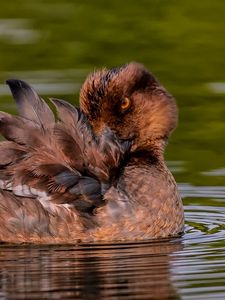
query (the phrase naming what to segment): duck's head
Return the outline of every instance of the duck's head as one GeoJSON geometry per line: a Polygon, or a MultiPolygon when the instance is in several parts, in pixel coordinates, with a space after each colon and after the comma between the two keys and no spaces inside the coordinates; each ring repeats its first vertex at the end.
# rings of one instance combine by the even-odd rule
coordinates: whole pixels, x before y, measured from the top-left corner
{"type": "Polygon", "coordinates": [[[177,109],[175,101],[171,95],[163,88],[157,80],[143,65],[133,62],[120,67],[109,70],[105,69],[96,72],[90,75],[86,80],[81,89],[80,98],[80,107],[87,117],[92,126],[95,133],[100,134],[106,125],[122,139],[129,139],[133,141],[132,151],[143,150],[155,150],[159,153],[162,153],[167,140],[172,130],[176,127],[177,119],[177,109]]]}

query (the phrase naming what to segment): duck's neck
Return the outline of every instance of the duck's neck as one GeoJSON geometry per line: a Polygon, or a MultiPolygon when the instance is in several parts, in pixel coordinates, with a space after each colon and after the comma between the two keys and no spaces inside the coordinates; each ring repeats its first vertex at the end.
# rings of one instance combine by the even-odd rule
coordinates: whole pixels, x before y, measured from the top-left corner
{"type": "Polygon", "coordinates": [[[159,159],[158,155],[155,155],[155,152],[151,150],[147,149],[138,149],[137,151],[133,152],[130,156],[129,162],[140,164],[140,163],[149,164],[155,164],[162,160],[160,159],[159,159]]]}
{"type": "Polygon", "coordinates": [[[130,157],[131,159],[140,162],[144,162],[149,164],[153,164],[161,162],[164,162],[164,151],[166,143],[166,141],[161,139],[160,140],[156,140],[152,141],[150,140],[145,142],[141,147],[137,147],[132,149],[130,157]]]}

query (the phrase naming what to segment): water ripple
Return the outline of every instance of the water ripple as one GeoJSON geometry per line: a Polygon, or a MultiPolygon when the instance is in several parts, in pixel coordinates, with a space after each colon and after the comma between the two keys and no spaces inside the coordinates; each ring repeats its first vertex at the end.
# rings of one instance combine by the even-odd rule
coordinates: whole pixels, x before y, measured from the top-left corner
{"type": "Polygon", "coordinates": [[[225,186],[194,186],[188,183],[179,183],[178,186],[182,196],[182,198],[192,197],[199,198],[219,198],[224,199],[225,197],[225,186]]]}

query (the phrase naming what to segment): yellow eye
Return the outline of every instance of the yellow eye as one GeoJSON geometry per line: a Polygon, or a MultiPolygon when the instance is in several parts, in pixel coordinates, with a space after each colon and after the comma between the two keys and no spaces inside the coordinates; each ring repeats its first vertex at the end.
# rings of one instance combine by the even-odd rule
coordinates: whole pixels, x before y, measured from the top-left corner
{"type": "Polygon", "coordinates": [[[129,108],[130,104],[130,99],[126,97],[122,99],[121,100],[120,106],[122,110],[127,110],[125,109],[129,108]]]}

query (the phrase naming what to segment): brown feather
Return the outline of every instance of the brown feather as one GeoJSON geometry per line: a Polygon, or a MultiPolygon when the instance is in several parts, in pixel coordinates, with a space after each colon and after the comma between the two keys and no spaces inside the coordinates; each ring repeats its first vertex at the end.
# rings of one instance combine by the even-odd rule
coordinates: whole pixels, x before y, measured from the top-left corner
{"type": "Polygon", "coordinates": [[[0,175],[3,181],[2,184],[3,189],[10,191],[16,195],[23,197],[36,198],[41,201],[46,198],[53,203],[62,204],[72,204],[79,213],[90,213],[96,208],[103,204],[103,194],[109,188],[113,170],[119,167],[120,160],[124,155],[128,148],[116,138],[109,128],[105,129],[101,136],[96,137],[93,133],[91,128],[84,114],[70,104],[62,100],[56,99],[51,99],[57,109],[59,120],[55,123],[52,113],[49,108],[31,87],[26,83],[19,81],[12,80],[8,82],[18,107],[21,117],[15,117],[5,113],[0,113],[0,131],[5,138],[14,142],[1,147],[8,151],[8,156],[3,157],[4,161],[9,163],[0,175]]]}
{"type": "MultiPolygon", "coordinates": [[[[12,141],[20,145],[25,145],[28,147],[36,147],[42,145],[44,136],[42,131],[31,121],[19,117],[15,117],[9,114],[4,112],[0,112],[0,131],[1,135],[5,137],[7,140],[12,141]]],[[[47,138],[46,141],[47,143],[47,138]]]]}
{"type": "Polygon", "coordinates": [[[74,106],[67,102],[63,100],[54,98],[50,98],[50,99],[56,107],[60,120],[70,128],[72,127],[73,128],[76,130],[78,121],[79,121],[81,114],[79,113],[79,109],[74,107],[74,106]]]}
{"type": "Polygon", "coordinates": [[[52,126],[54,123],[54,115],[48,105],[41,99],[33,88],[24,81],[11,79],[6,81],[9,86],[17,106],[20,116],[24,118],[32,121],[37,124],[42,128],[45,129],[52,126]]]}
{"type": "Polygon", "coordinates": [[[26,152],[25,151],[24,147],[21,146],[13,142],[8,141],[4,141],[0,143],[0,168],[4,166],[8,165],[12,163],[16,163],[19,160],[23,158],[26,152]]]}

